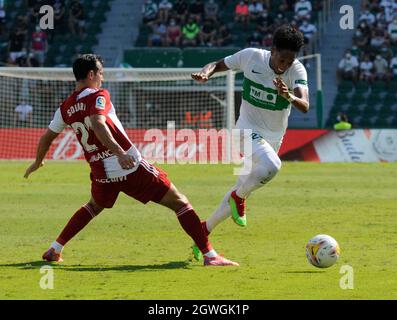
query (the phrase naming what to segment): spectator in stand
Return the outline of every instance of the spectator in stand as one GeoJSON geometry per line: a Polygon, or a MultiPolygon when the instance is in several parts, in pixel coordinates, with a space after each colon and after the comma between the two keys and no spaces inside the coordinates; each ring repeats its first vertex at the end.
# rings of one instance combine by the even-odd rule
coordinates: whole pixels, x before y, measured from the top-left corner
{"type": "Polygon", "coordinates": [[[59,33],[63,33],[65,30],[65,17],[66,15],[65,4],[64,0],[55,0],[53,5],[54,11],[54,23],[56,27],[55,30],[59,33]]]}
{"type": "Polygon", "coordinates": [[[42,30],[41,31],[40,26],[36,26],[35,32],[32,33],[31,42],[31,52],[33,56],[38,62],[40,67],[41,67],[45,64],[44,63],[48,49],[48,44],[47,37],[46,33],[42,30]]]}
{"type": "Polygon", "coordinates": [[[25,33],[22,29],[17,27],[17,28],[12,31],[9,38],[8,47],[8,63],[14,65],[18,64],[17,63],[17,59],[25,55],[27,51],[26,46],[26,38],[25,33]]]}
{"type": "Polygon", "coordinates": [[[352,129],[352,124],[350,123],[348,118],[346,114],[339,112],[337,116],[337,123],[334,124],[334,130],[348,130],[352,129]]]}
{"type": "Polygon", "coordinates": [[[212,20],[216,22],[218,21],[218,17],[219,7],[218,3],[217,3],[213,0],[208,0],[208,2],[206,2],[204,8],[205,18],[208,19],[212,20]]]}
{"type": "Polygon", "coordinates": [[[376,18],[375,18],[374,14],[371,13],[367,7],[361,14],[359,18],[359,22],[366,21],[366,23],[370,26],[371,26],[376,22],[376,18]]]}
{"type": "Polygon", "coordinates": [[[204,5],[202,1],[203,0],[193,0],[190,5],[189,8],[189,13],[192,18],[198,23],[200,23],[204,14],[204,5]]]}
{"type": "Polygon", "coordinates": [[[182,28],[182,45],[185,46],[197,46],[198,40],[200,33],[200,28],[198,24],[196,22],[193,17],[189,17],[187,22],[182,28]]]}
{"type": "Polygon", "coordinates": [[[271,48],[273,44],[273,34],[272,32],[268,32],[263,39],[262,44],[263,48],[265,48],[267,50],[271,50],[271,48]]]}
{"type": "Polygon", "coordinates": [[[315,25],[311,23],[306,19],[304,19],[301,26],[299,27],[299,31],[301,31],[303,33],[305,41],[305,46],[303,52],[304,55],[307,55],[313,53],[308,51],[308,46],[312,38],[317,31],[317,29],[315,25]]]}
{"type": "Polygon", "coordinates": [[[241,23],[246,27],[249,22],[249,8],[247,2],[248,1],[241,1],[236,5],[235,10],[235,22],[240,23],[241,23]]]}
{"type": "Polygon", "coordinates": [[[380,11],[376,14],[376,21],[384,25],[388,25],[391,21],[391,18],[393,17],[388,17],[388,16],[384,7],[380,7],[380,11]]]}
{"type": "Polygon", "coordinates": [[[362,48],[368,45],[370,40],[370,37],[366,36],[360,29],[357,29],[353,37],[353,42],[358,48],[362,48]]]}
{"type": "Polygon", "coordinates": [[[300,27],[299,28],[299,32],[300,30],[303,34],[305,39],[305,44],[309,43],[309,42],[313,36],[317,31],[317,29],[315,25],[311,23],[306,19],[302,21],[302,23],[300,27]]]}
{"type": "Polygon", "coordinates": [[[397,16],[395,16],[392,21],[388,26],[388,34],[392,45],[396,45],[397,43],[397,16]]]}
{"type": "Polygon", "coordinates": [[[260,34],[257,30],[255,30],[252,35],[248,37],[247,42],[247,47],[252,48],[261,48],[262,46],[262,42],[263,40],[260,34]]]}
{"type": "Polygon", "coordinates": [[[85,28],[85,17],[84,8],[80,1],[81,0],[73,0],[70,5],[69,14],[69,27],[73,35],[77,35],[81,37],[82,38],[84,34],[85,28]]]}
{"type": "Polygon", "coordinates": [[[352,49],[351,47],[350,51],[352,55],[352,56],[356,57],[356,58],[358,61],[361,60],[361,56],[362,52],[360,48],[355,44],[353,44],[352,49]]]}
{"type": "Polygon", "coordinates": [[[212,47],[215,45],[215,40],[216,32],[217,28],[213,21],[214,20],[206,19],[204,22],[200,32],[200,38],[201,46],[205,46],[212,47]]]}
{"type": "Polygon", "coordinates": [[[180,23],[184,24],[186,21],[188,13],[188,9],[189,7],[186,1],[187,0],[176,0],[173,7],[173,11],[175,14],[174,18],[175,18],[180,21],[180,23]]]}
{"type": "MultiPolygon", "coordinates": [[[[277,12],[284,12],[293,11],[294,9],[289,2],[291,2],[292,1],[283,0],[279,2],[278,7],[276,11],[277,12]]],[[[293,1],[295,5],[295,0],[294,1],[293,1]]]]}
{"type": "Polygon", "coordinates": [[[379,52],[383,58],[387,61],[391,61],[391,60],[393,57],[393,51],[390,46],[386,43],[385,42],[379,50],[379,52]]]}
{"type": "Polygon", "coordinates": [[[387,34],[383,26],[379,23],[376,23],[377,27],[373,30],[372,37],[370,42],[370,46],[375,47],[373,48],[379,49],[383,45],[388,43],[387,38],[387,34]]]}
{"type": "Polygon", "coordinates": [[[170,21],[169,26],[168,24],[167,31],[166,42],[167,46],[174,46],[178,47],[180,45],[181,37],[181,29],[179,25],[177,25],[176,20],[173,18],[171,18],[170,21]]]}
{"type": "Polygon", "coordinates": [[[391,77],[393,80],[397,80],[397,56],[396,56],[392,58],[390,62],[390,73],[391,77]]]}
{"type": "Polygon", "coordinates": [[[158,9],[159,9],[158,14],[160,21],[164,23],[167,23],[169,19],[170,11],[171,11],[173,7],[172,3],[168,0],[162,0],[159,2],[158,9]]]}
{"type": "Polygon", "coordinates": [[[369,55],[365,55],[364,59],[360,64],[360,74],[359,79],[362,81],[367,81],[371,83],[373,82],[373,75],[374,67],[373,63],[370,59],[369,55]]]}
{"type": "Polygon", "coordinates": [[[298,0],[295,5],[294,12],[295,10],[295,19],[299,21],[305,19],[311,20],[312,6],[312,5],[310,1],[308,0],[298,0]]]}
{"type": "Polygon", "coordinates": [[[150,25],[152,23],[156,20],[157,20],[158,12],[158,7],[156,3],[152,0],[145,0],[145,1],[142,8],[143,19],[143,23],[150,25]]]}
{"type": "Polygon", "coordinates": [[[16,59],[16,64],[20,67],[39,67],[39,63],[37,59],[34,57],[32,53],[23,52],[25,53],[16,59]]]}
{"type": "Polygon", "coordinates": [[[380,8],[383,8],[385,13],[387,22],[389,23],[392,21],[393,17],[393,4],[392,0],[381,0],[380,5],[379,3],[380,8]]]}
{"type": "Polygon", "coordinates": [[[160,47],[165,45],[166,41],[167,28],[163,22],[158,21],[156,22],[151,24],[152,32],[149,36],[147,45],[150,47],[154,46],[156,47],[160,47]]]}
{"type": "Polygon", "coordinates": [[[39,24],[40,16],[41,18],[40,11],[41,6],[42,6],[46,4],[46,1],[44,0],[34,0],[32,1],[28,1],[28,7],[29,9],[27,17],[31,25],[35,25],[39,24]]]}
{"type": "Polygon", "coordinates": [[[22,127],[24,128],[28,127],[32,127],[33,123],[32,118],[33,111],[33,107],[30,105],[25,102],[27,101],[23,101],[18,105],[17,105],[14,111],[14,127],[22,127]]]}
{"type": "Polygon", "coordinates": [[[357,79],[358,69],[359,65],[358,61],[356,57],[352,56],[352,55],[349,49],[345,54],[345,55],[339,63],[337,72],[338,80],[342,79],[345,80],[350,80],[354,82],[352,83],[356,83],[357,79]]]}
{"type": "Polygon", "coordinates": [[[226,46],[231,44],[232,40],[232,36],[230,32],[230,28],[227,25],[223,24],[222,24],[218,31],[216,38],[217,43],[217,46],[221,47],[226,46]]]}
{"type": "Polygon", "coordinates": [[[257,28],[261,34],[266,34],[267,32],[271,32],[271,25],[273,24],[273,20],[270,15],[269,17],[268,11],[265,7],[260,17],[258,18],[257,23],[257,28]]]}
{"type": "Polygon", "coordinates": [[[263,5],[260,1],[254,0],[249,4],[248,8],[249,12],[249,17],[250,21],[255,22],[256,22],[261,15],[263,11],[264,10],[263,5]]]}
{"type": "Polygon", "coordinates": [[[0,36],[2,36],[5,32],[6,14],[6,12],[4,6],[4,1],[0,2],[0,36]]]}
{"type": "MultiPolygon", "coordinates": [[[[288,23],[288,21],[284,16],[282,13],[278,13],[276,17],[274,18],[273,25],[273,30],[274,30],[287,23],[288,23]]],[[[292,22],[291,23],[292,25],[292,22]]]]}
{"type": "Polygon", "coordinates": [[[375,59],[373,63],[374,64],[375,76],[375,80],[382,80],[387,82],[389,80],[388,67],[388,62],[379,54],[377,54],[375,59]]]}

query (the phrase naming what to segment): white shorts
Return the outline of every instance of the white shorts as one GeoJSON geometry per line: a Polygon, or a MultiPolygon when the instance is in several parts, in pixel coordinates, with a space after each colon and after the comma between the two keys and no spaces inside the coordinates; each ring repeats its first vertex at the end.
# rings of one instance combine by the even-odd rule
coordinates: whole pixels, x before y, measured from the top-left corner
{"type": "Polygon", "coordinates": [[[270,146],[274,151],[277,154],[283,141],[271,141],[267,139],[260,133],[256,130],[250,130],[250,132],[246,131],[240,131],[240,146],[242,149],[244,157],[250,157],[254,154],[261,150],[267,150],[270,146]]]}

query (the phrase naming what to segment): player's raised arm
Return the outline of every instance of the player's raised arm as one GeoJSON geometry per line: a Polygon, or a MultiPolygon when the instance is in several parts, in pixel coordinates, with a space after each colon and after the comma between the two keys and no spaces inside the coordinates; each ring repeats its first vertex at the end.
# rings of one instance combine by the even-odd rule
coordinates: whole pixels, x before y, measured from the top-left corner
{"type": "Polygon", "coordinates": [[[135,159],[125,151],[123,149],[117,142],[114,138],[108,127],[106,123],[106,117],[102,115],[96,115],[98,114],[90,116],[92,129],[97,137],[103,145],[107,147],[112,153],[118,157],[118,160],[121,167],[126,170],[133,168],[135,165],[135,159]]]}
{"type": "Polygon", "coordinates": [[[199,72],[193,73],[192,72],[191,77],[198,82],[203,83],[204,83],[214,74],[218,72],[223,72],[229,70],[224,61],[224,59],[222,59],[216,62],[212,62],[203,67],[201,71],[199,72]]]}
{"type": "Polygon", "coordinates": [[[34,163],[31,164],[27,169],[24,175],[24,178],[28,178],[31,173],[32,173],[44,165],[44,159],[51,145],[54,140],[59,134],[60,133],[55,132],[50,129],[46,129],[48,130],[41,136],[37,149],[36,159],[34,163]]]}
{"type": "Polygon", "coordinates": [[[296,87],[294,90],[294,94],[290,93],[288,87],[285,82],[280,78],[282,77],[278,77],[273,80],[273,82],[276,87],[278,91],[278,94],[286,99],[294,106],[299,110],[304,113],[308,113],[310,107],[309,102],[308,89],[301,87],[296,87]]]}

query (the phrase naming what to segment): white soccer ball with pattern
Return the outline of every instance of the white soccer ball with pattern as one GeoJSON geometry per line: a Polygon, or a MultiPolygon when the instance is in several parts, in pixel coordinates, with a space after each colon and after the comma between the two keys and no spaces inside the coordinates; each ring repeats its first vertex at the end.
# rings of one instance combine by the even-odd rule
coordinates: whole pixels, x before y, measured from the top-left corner
{"type": "Polygon", "coordinates": [[[321,234],[314,237],[310,240],[306,246],[306,255],[309,262],[314,266],[320,268],[327,268],[335,264],[339,258],[340,254],[340,247],[335,239],[328,235],[321,234]]]}

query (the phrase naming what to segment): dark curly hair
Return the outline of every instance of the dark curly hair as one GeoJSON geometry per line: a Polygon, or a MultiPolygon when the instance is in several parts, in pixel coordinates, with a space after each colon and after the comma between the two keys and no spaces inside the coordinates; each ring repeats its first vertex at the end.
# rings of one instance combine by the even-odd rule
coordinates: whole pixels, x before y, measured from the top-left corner
{"type": "Polygon", "coordinates": [[[93,54],[82,54],[84,55],[79,55],[76,59],[73,64],[73,72],[77,81],[86,79],[89,72],[89,71],[93,70],[96,74],[97,70],[98,72],[97,61],[103,66],[104,62],[100,55],[93,54]]]}
{"type": "Polygon", "coordinates": [[[304,45],[304,37],[302,33],[294,28],[291,24],[286,24],[279,27],[275,32],[273,38],[273,46],[279,51],[283,50],[287,50],[292,51],[298,53],[304,45]]]}

